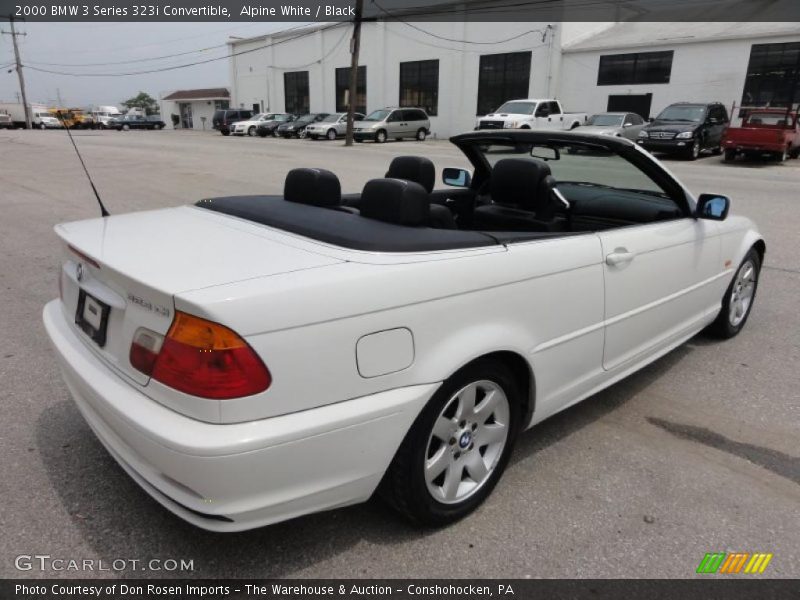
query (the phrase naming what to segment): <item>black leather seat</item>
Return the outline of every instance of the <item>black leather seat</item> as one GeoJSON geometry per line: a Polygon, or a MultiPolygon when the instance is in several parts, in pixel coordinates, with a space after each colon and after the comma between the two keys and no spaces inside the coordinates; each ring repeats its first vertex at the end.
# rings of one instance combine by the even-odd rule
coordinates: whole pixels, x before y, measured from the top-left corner
{"type": "Polygon", "coordinates": [[[419,183],[398,179],[385,178],[369,180],[361,193],[360,210],[360,216],[389,223],[415,227],[426,226],[430,217],[430,204],[427,192],[419,183]]]}
{"type": "Polygon", "coordinates": [[[557,205],[552,193],[556,183],[547,164],[542,161],[528,159],[511,158],[498,161],[492,171],[489,189],[492,204],[475,207],[474,216],[474,228],[480,230],[493,231],[558,231],[565,229],[566,221],[562,218],[556,216],[557,205]]]}
{"type": "Polygon", "coordinates": [[[429,193],[434,189],[436,175],[435,166],[431,160],[423,157],[409,156],[400,156],[393,159],[385,176],[387,178],[401,179],[414,182],[419,184],[429,193]]]}
{"type": "Polygon", "coordinates": [[[284,187],[284,199],[291,202],[355,213],[359,211],[342,205],[341,187],[338,177],[330,171],[317,168],[299,168],[289,171],[286,177],[284,187]]]}
{"type": "MultiPolygon", "coordinates": [[[[422,186],[429,195],[434,188],[436,176],[435,166],[431,160],[425,157],[409,156],[401,156],[393,158],[385,177],[404,180],[416,183],[422,186]]],[[[427,225],[433,228],[442,229],[457,229],[456,221],[450,209],[443,205],[430,203],[430,215],[427,225]]]]}

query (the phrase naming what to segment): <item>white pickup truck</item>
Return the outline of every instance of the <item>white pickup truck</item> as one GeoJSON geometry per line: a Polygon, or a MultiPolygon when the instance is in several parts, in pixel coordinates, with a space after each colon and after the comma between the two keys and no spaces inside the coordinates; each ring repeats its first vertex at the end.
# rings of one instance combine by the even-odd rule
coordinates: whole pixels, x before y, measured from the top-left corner
{"type": "Polygon", "coordinates": [[[488,129],[492,130],[501,129],[571,130],[587,121],[587,113],[565,113],[559,101],[552,99],[520,99],[506,102],[494,112],[477,119],[475,130],[488,129]]]}

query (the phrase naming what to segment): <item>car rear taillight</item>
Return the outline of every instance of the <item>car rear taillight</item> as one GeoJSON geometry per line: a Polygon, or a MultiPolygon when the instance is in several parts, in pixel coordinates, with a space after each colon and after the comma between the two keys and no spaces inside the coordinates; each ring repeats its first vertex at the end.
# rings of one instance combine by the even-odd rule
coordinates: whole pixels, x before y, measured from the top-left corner
{"type": "Polygon", "coordinates": [[[185,393],[200,397],[214,399],[229,399],[256,394],[265,390],[271,385],[271,375],[261,359],[249,345],[236,333],[222,325],[178,311],[166,337],[143,328],[136,331],[130,352],[130,361],[132,366],[162,383],[185,393]]]}

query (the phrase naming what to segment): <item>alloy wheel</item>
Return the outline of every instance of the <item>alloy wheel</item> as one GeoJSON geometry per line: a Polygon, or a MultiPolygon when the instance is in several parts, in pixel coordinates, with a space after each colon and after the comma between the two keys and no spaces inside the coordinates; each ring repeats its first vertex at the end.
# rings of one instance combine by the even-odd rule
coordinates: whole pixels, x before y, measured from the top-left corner
{"type": "Polygon", "coordinates": [[[731,292],[731,296],[729,304],[729,314],[728,316],[731,326],[736,327],[745,319],[751,306],[755,290],[757,274],[755,265],[751,260],[747,260],[741,266],[736,276],[731,292]]]}
{"type": "Polygon", "coordinates": [[[424,474],[428,491],[435,500],[444,504],[454,504],[462,502],[477,492],[490,478],[502,455],[509,436],[511,417],[509,401],[503,389],[495,382],[488,380],[480,380],[469,384],[454,394],[446,404],[435,422],[427,444],[424,467],[424,474]]]}

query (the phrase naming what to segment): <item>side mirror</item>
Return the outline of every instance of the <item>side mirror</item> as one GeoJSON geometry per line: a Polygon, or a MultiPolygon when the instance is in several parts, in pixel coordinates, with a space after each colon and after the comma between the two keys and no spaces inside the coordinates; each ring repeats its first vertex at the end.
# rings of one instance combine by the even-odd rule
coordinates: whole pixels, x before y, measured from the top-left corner
{"type": "Polygon", "coordinates": [[[471,182],[471,175],[466,169],[448,167],[443,169],[442,176],[443,183],[448,186],[461,187],[469,187],[471,182]]]}
{"type": "Polygon", "coordinates": [[[702,194],[699,196],[695,215],[696,218],[721,221],[727,217],[730,206],[730,199],[726,196],[715,194],[702,194]]]}
{"type": "Polygon", "coordinates": [[[631,126],[634,124],[631,122],[625,122],[624,124],[623,122],[623,127],[626,128],[631,126]]]}

